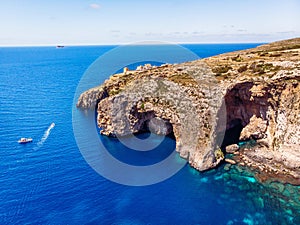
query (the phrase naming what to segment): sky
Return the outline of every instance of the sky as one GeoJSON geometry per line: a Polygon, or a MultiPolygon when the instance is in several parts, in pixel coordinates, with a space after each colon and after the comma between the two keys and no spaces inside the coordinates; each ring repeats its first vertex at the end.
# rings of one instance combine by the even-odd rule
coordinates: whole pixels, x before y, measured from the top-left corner
{"type": "Polygon", "coordinates": [[[300,37],[300,0],[165,0],[42,0],[0,0],[0,46],[64,45],[87,45],[122,44],[143,41],[159,41],[177,43],[231,43],[268,42],[296,37],[300,37]]]}

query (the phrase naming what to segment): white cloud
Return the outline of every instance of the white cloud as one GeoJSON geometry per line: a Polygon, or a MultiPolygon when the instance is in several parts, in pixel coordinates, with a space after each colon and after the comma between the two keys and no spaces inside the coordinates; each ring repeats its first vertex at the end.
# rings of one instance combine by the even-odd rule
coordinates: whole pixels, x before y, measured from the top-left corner
{"type": "Polygon", "coordinates": [[[95,3],[91,4],[90,3],[90,7],[93,9],[99,9],[100,7],[100,5],[95,3]]]}

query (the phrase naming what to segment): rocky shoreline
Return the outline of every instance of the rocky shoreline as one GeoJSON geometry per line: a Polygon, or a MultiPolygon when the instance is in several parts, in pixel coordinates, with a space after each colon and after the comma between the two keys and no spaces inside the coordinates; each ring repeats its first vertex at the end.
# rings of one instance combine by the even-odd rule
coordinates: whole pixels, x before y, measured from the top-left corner
{"type": "Polygon", "coordinates": [[[191,62],[174,65],[165,65],[143,71],[136,71],[113,75],[100,86],[89,90],[83,93],[78,100],[77,107],[84,109],[94,109],[96,105],[98,114],[97,120],[102,134],[109,136],[124,136],[144,131],[149,131],[164,135],[173,134],[176,140],[176,151],[196,169],[202,171],[216,167],[224,158],[220,152],[221,148],[226,156],[225,162],[247,167],[256,171],[257,177],[261,182],[270,179],[300,185],[300,38],[289,40],[263,45],[253,49],[229,53],[191,62]],[[242,142],[250,143],[240,147],[235,144],[242,142]]]}
{"type": "Polygon", "coordinates": [[[300,156],[291,157],[289,156],[294,156],[295,153],[299,155],[299,152],[295,152],[293,148],[289,148],[284,151],[280,152],[268,151],[263,151],[259,148],[259,144],[252,142],[251,144],[247,144],[241,147],[236,144],[231,145],[226,147],[226,154],[225,162],[230,164],[244,167],[249,168],[257,179],[262,182],[269,181],[279,181],[285,183],[289,183],[295,185],[300,185],[300,175],[297,168],[299,163],[298,160],[300,156]],[[285,160],[288,159],[288,161],[285,160]]]}

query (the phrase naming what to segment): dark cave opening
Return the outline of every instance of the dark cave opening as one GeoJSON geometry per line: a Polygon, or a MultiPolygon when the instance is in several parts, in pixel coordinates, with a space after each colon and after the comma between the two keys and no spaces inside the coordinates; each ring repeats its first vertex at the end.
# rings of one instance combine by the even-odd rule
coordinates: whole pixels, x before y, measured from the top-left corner
{"type": "Polygon", "coordinates": [[[150,118],[150,119],[145,120],[142,124],[137,133],[134,133],[134,136],[140,139],[146,139],[150,137],[151,133],[153,133],[157,135],[160,135],[168,137],[174,140],[175,140],[175,136],[173,131],[173,127],[169,120],[167,120],[155,117],[150,118]],[[142,134],[144,135],[139,135],[142,134]]]}
{"type": "Polygon", "coordinates": [[[231,121],[230,120],[229,126],[230,128],[225,131],[225,133],[223,141],[221,147],[222,149],[229,145],[234,144],[238,144],[239,142],[240,135],[242,131],[243,127],[242,122],[240,119],[235,119],[231,121]]]}

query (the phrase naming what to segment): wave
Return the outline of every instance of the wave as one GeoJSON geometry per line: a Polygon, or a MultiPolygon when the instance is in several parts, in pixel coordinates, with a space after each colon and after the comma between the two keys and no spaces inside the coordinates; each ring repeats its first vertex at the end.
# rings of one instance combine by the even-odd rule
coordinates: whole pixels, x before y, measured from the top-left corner
{"type": "Polygon", "coordinates": [[[51,123],[51,124],[44,133],[44,134],[43,136],[37,144],[37,146],[33,149],[36,150],[37,150],[42,147],[45,141],[46,141],[50,134],[52,129],[55,127],[55,123],[51,123]]]}

